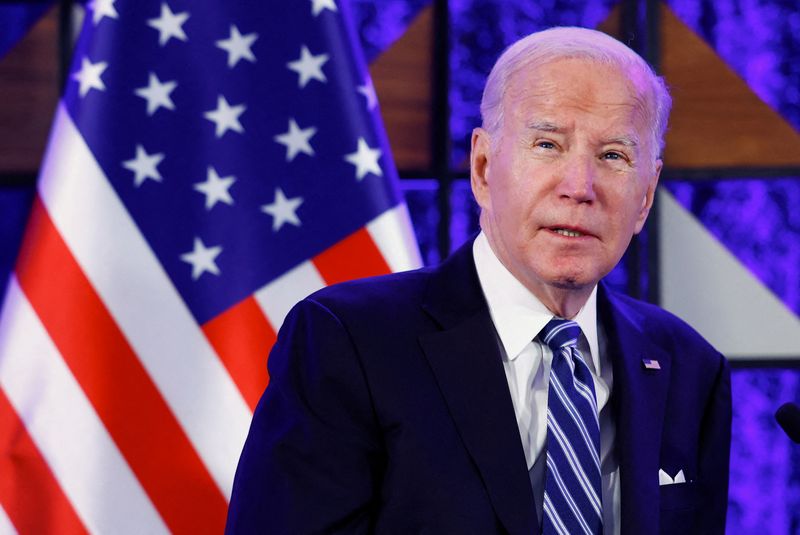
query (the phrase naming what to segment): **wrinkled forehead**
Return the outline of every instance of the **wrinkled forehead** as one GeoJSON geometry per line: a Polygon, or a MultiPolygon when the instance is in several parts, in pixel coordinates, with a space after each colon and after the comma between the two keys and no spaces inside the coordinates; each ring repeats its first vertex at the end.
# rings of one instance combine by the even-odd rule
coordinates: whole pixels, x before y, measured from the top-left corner
{"type": "Polygon", "coordinates": [[[551,102],[568,102],[577,106],[604,105],[629,109],[633,120],[639,128],[648,129],[655,117],[653,106],[653,98],[650,94],[646,74],[635,68],[582,57],[554,58],[538,64],[520,66],[508,79],[503,98],[504,114],[512,113],[519,108],[529,108],[537,104],[541,106],[551,102]]]}

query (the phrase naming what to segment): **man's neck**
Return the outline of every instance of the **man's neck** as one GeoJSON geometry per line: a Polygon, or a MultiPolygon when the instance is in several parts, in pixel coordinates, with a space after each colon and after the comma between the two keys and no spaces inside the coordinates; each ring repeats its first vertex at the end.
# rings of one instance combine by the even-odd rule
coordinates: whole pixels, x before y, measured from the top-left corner
{"type": "Polygon", "coordinates": [[[528,284],[524,281],[521,281],[553,314],[559,317],[570,319],[574,318],[585,305],[594,288],[595,287],[565,288],[543,284],[528,284]]]}

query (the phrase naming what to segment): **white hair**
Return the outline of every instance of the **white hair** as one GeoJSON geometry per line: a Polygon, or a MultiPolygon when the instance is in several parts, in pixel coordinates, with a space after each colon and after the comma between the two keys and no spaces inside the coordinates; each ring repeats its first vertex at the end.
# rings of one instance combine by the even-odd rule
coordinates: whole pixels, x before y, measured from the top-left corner
{"type": "Polygon", "coordinates": [[[655,73],[645,60],[624,44],[599,31],[576,27],[555,27],[528,35],[508,47],[497,60],[487,79],[482,98],[480,108],[484,128],[493,137],[503,123],[503,101],[507,87],[514,74],[524,69],[533,69],[556,59],[583,59],[619,68],[631,77],[644,81],[643,98],[651,135],[651,146],[654,158],[663,150],[668,118],[672,101],[663,79],[655,73]]]}

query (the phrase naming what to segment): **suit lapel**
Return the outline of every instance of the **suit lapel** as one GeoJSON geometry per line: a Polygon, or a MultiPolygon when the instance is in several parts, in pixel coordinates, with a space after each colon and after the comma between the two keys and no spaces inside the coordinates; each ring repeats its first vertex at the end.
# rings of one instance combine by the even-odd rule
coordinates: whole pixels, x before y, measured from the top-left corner
{"type": "Polygon", "coordinates": [[[420,341],[461,437],[481,476],[497,516],[510,534],[533,534],[538,524],[524,455],[495,332],[480,286],[474,266],[470,241],[433,273],[423,308],[440,324],[441,330],[421,336],[420,341]]]}
{"type": "Polygon", "coordinates": [[[643,317],[624,302],[601,285],[602,291],[598,304],[600,313],[608,339],[608,349],[613,365],[613,398],[616,427],[616,450],[619,461],[621,482],[622,534],[634,534],[649,532],[658,525],[659,509],[659,497],[658,476],[661,439],[671,367],[671,356],[662,349],[650,343],[643,317]],[[657,360],[661,370],[646,369],[642,359],[657,360]]]}

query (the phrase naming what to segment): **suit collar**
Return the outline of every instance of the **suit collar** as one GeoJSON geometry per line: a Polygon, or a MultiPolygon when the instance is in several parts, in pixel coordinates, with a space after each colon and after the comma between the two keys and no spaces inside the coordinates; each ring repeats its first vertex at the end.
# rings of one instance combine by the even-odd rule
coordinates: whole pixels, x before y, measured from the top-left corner
{"type": "Polygon", "coordinates": [[[423,307],[440,326],[442,330],[421,336],[420,341],[462,439],[476,466],[499,520],[510,534],[533,534],[538,526],[526,463],[502,362],[497,338],[474,266],[471,240],[432,272],[423,307]]]}
{"type": "Polygon", "coordinates": [[[446,329],[487,308],[474,265],[472,253],[472,246],[473,240],[469,240],[437,267],[432,269],[428,284],[425,290],[422,307],[441,327],[446,329]]]}
{"type": "Polygon", "coordinates": [[[653,343],[649,332],[646,317],[625,298],[613,293],[601,282],[598,307],[608,339],[607,349],[611,358],[614,376],[612,399],[615,412],[616,430],[616,452],[619,460],[621,484],[622,534],[642,533],[648,531],[648,526],[658,525],[659,507],[658,475],[662,432],[671,368],[671,355],[653,343]],[[644,367],[643,359],[657,360],[661,370],[651,370],[644,367]]]}

